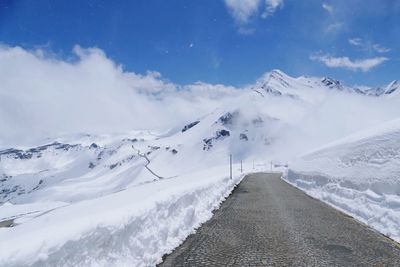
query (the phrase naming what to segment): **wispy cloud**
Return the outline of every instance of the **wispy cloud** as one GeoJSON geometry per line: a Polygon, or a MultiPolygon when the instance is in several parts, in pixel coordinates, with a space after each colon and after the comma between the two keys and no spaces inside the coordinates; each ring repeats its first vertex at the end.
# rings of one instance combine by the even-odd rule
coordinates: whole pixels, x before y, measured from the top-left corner
{"type": "Polygon", "coordinates": [[[351,45],[356,46],[361,46],[362,44],[362,39],[360,38],[353,38],[348,40],[351,45]]]}
{"type": "Polygon", "coordinates": [[[373,44],[373,46],[372,46],[374,50],[380,53],[386,53],[391,51],[391,49],[389,48],[384,47],[378,44],[373,44]]]}
{"type": "Polygon", "coordinates": [[[342,22],[335,21],[337,22],[334,22],[330,24],[325,28],[325,32],[328,33],[334,33],[338,32],[343,29],[343,27],[346,25],[342,22]]]}
{"type": "Polygon", "coordinates": [[[320,62],[331,68],[341,68],[348,69],[354,71],[360,71],[366,72],[378,66],[389,59],[385,57],[378,57],[362,59],[352,60],[348,57],[334,57],[329,55],[323,54],[315,54],[310,57],[311,60],[320,62]]]}
{"type": "Polygon", "coordinates": [[[322,4],[322,8],[328,12],[328,13],[333,14],[334,10],[333,6],[332,6],[328,4],[324,3],[322,4]]]}
{"type": "Polygon", "coordinates": [[[349,44],[353,45],[367,51],[375,51],[379,53],[386,53],[391,51],[391,49],[383,46],[379,44],[373,43],[370,41],[366,41],[360,38],[352,38],[348,40],[349,44]]]}
{"type": "Polygon", "coordinates": [[[337,12],[335,12],[336,10],[333,5],[323,2],[321,5],[322,9],[324,9],[328,14],[329,12],[329,16],[325,16],[327,24],[326,22],[324,29],[325,34],[336,34],[343,31],[346,27],[345,23],[342,19],[338,19],[336,15],[337,12]]]}
{"type": "Polygon", "coordinates": [[[284,1],[282,0],[266,0],[265,3],[265,9],[263,14],[262,15],[263,19],[264,18],[271,16],[275,13],[277,9],[282,7],[284,3],[284,1]]]}
{"type": "Polygon", "coordinates": [[[235,20],[236,23],[240,25],[246,24],[253,15],[258,11],[260,4],[261,0],[225,0],[225,3],[228,9],[235,20]]]}
{"type": "Polygon", "coordinates": [[[260,0],[224,0],[225,3],[230,13],[234,19],[236,24],[237,24],[239,33],[244,34],[252,34],[255,30],[248,26],[251,18],[258,17],[261,15],[261,18],[266,18],[271,16],[275,13],[277,9],[282,7],[284,3],[284,0],[266,0],[263,2],[260,0]],[[265,10],[261,14],[260,9],[260,8],[265,10]]]}

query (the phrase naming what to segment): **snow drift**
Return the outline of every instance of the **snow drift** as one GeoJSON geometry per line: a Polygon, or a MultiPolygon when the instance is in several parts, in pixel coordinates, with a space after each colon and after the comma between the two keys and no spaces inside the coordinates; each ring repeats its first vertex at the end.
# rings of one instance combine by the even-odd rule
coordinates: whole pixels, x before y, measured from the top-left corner
{"type": "MultiPolygon", "coordinates": [[[[0,266],[19,266],[23,265],[42,266],[152,266],[160,262],[163,255],[170,252],[177,246],[202,223],[211,218],[212,212],[229,194],[233,188],[241,179],[244,175],[236,175],[232,180],[226,176],[227,171],[225,167],[219,168],[212,168],[206,171],[187,175],[176,178],[156,181],[133,187],[102,197],[74,203],[64,203],[48,210],[23,219],[18,226],[10,228],[0,228],[0,239],[7,242],[0,242],[0,266]]],[[[12,214],[25,206],[8,204],[0,207],[0,214],[12,214]]],[[[50,208],[46,203],[36,203],[36,208],[50,208]]]]}
{"type": "Polygon", "coordinates": [[[400,120],[394,120],[368,130],[362,131],[306,154],[290,164],[290,168],[285,178],[289,182],[316,198],[320,199],[336,207],[394,239],[400,242],[400,120]]]}

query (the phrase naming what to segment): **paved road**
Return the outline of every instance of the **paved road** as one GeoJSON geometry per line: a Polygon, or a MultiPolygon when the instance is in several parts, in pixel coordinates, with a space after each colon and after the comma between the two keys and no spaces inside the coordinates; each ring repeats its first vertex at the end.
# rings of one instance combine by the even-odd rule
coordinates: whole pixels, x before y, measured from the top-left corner
{"type": "Polygon", "coordinates": [[[351,218],[323,203],[309,197],[304,193],[281,180],[277,174],[260,174],[248,175],[210,220],[197,230],[196,234],[189,236],[185,242],[171,254],[165,257],[164,262],[159,266],[400,266],[400,250],[399,245],[351,218]]]}

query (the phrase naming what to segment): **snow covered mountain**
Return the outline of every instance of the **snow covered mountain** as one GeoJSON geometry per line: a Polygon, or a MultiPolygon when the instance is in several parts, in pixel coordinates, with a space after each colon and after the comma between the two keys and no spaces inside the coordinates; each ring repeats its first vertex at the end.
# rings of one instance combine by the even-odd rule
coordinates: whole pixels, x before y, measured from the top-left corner
{"type": "Polygon", "coordinates": [[[317,147],[361,129],[373,126],[384,121],[400,117],[398,92],[399,82],[395,81],[383,88],[351,87],[329,77],[291,77],[279,70],[273,70],[260,78],[253,84],[241,89],[228,99],[221,97],[220,106],[196,117],[179,128],[175,127],[163,133],[144,131],[134,131],[122,134],[82,134],[68,135],[43,141],[36,146],[7,148],[0,151],[0,224],[13,227],[0,228],[0,240],[8,240],[7,244],[0,241],[0,266],[15,266],[35,264],[39,266],[74,265],[85,262],[89,265],[105,266],[127,264],[141,266],[153,265],[161,260],[161,256],[175,247],[197,226],[211,216],[211,212],[240,180],[241,176],[236,165],[233,180],[229,180],[229,154],[233,155],[235,165],[244,162],[246,171],[254,171],[257,167],[248,168],[254,161],[264,163],[271,161],[288,162],[305,151],[317,147]],[[109,244],[95,250],[90,244],[98,239],[101,244],[109,244]],[[28,235],[34,241],[19,246],[28,235]],[[50,233],[66,232],[58,237],[50,233]],[[117,239],[118,235],[131,237],[117,239]],[[44,229],[53,229],[48,234],[44,229]],[[79,251],[88,251],[85,256],[79,251]]]}
{"type": "MultiPolygon", "coordinates": [[[[154,265],[161,260],[162,255],[175,247],[200,224],[211,217],[212,212],[242,177],[235,167],[233,180],[229,179],[229,153],[234,154],[235,160],[245,159],[269,146],[276,136],[273,130],[280,125],[279,119],[254,113],[257,109],[236,107],[233,109],[222,107],[167,134],[132,133],[121,136],[98,136],[92,135],[68,136],[47,144],[31,148],[4,150],[0,152],[0,167],[2,178],[0,184],[0,223],[13,227],[1,229],[1,240],[8,240],[7,244],[0,241],[0,266],[34,265],[39,266],[89,265],[94,266],[119,266],[123,265],[144,266],[154,265]],[[30,240],[21,247],[21,238],[26,238],[30,240]],[[101,249],[94,249],[93,243],[101,245],[101,249]],[[121,236],[130,236],[130,239],[117,239],[121,236]],[[111,240],[113,244],[104,245],[111,240]]],[[[261,98],[250,93],[247,100],[256,102],[261,98]]]]}
{"type": "MultiPolygon", "coordinates": [[[[254,84],[244,89],[238,97],[225,103],[205,116],[199,117],[178,129],[171,130],[166,134],[159,134],[142,131],[138,131],[120,135],[97,135],[83,134],[57,138],[39,146],[28,148],[8,148],[0,151],[0,203],[11,202],[15,204],[22,204],[40,201],[75,202],[93,198],[117,192],[126,188],[165,178],[174,177],[209,166],[215,166],[226,163],[226,156],[233,153],[235,160],[251,160],[259,158],[278,158],[282,160],[290,160],[287,154],[281,155],[285,145],[291,144],[292,156],[327,140],[300,142],[297,138],[312,139],[303,125],[307,123],[308,117],[316,116],[314,106],[319,106],[331,98],[336,96],[335,91],[340,96],[358,95],[366,99],[368,95],[382,96],[396,94],[399,84],[396,80],[385,87],[381,94],[377,88],[372,95],[372,89],[366,90],[345,86],[340,82],[327,77],[321,78],[303,76],[296,78],[291,77],[279,70],[273,70],[262,77],[254,84]]],[[[323,128],[317,134],[322,135],[323,128]]],[[[347,111],[342,115],[347,117],[347,111]]]]}
{"type": "Polygon", "coordinates": [[[362,87],[344,85],[339,81],[329,77],[312,77],[302,76],[295,78],[291,77],[279,70],[273,70],[267,73],[256,82],[251,88],[255,91],[262,94],[262,92],[275,96],[302,97],[307,91],[311,91],[315,94],[314,88],[323,92],[323,91],[327,89],[359,94],[362,95],[374,96],[391,95],[397,95],[400,84],[398,80],[393,81],[386,86],[373,88],[364,86],[362,87]]]}
{"type": "Polygon", "coordinates": [[[386,86],[382,87],[373,88],[368,90],[365,92],[367,95],[380,96],[386,95],[387,96],[394,96],[399,94],[400,83],[398,80],[394,80],[386,86]]]}
{"type": "Polygon", "coordinates": [[[8,149],[0,151],[0,170],[1,174],[0,187],[0,204],[9,201],[16,204],[40,201],[53,201],[76,202],[120,191],[125,188],[161,179],[173,177],[206,166],[218,165],[220,157],[226,161],[226,156],[231,152],[242,159],[256,153],[262,147],[267,147],[275,138],[273,129],[279,126],[279,120],[271,117],[253,113],[239,108],[231,111],[219,109],[200,119],[183,126],[181,130],[165,135],[134,133],[124,136],[97,136],[69,137],[36,147],[25,149],[8,149]]]}

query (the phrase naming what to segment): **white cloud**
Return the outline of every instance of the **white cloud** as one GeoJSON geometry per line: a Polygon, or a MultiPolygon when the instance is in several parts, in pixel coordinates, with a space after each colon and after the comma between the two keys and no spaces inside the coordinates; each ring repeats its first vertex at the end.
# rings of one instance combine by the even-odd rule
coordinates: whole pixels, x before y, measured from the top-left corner
{"type": "Polygon", "coordinates": [[[386,53],[391,51],[391,49],[389,48],[384,47],[378,44],[374,44],[373,43],[372,48],[379,53],[386,53]]]}
{"type": "Polygon", "coordinates": [[[264,10],[261,15],[262,18],[266,18],[271,16],[275,13],[277,9],[283,6],[284,0],[267,0],[262,4],[262,0],[224,0],[225,3],[229,11],[233,17],[238,27],[239,33],[247,35],[253,33],[254,29],[248,26],[249,22],[252,17],[258,17],[260,14],[259,10],[261,6],[264,10]]]}
{"type": "Polygon", "coordinates": [[[322,6],[322,8],[331,14],[333,14],[334,11],[333,6],[329,5],[330,4],[323,3],[322,6]]]}
{"type": "Polygon", "coordinates": [[[198,98],[218,100],[229,95],[235,95],[235,93],[240,93],[240,91],[235,90],[235,88],[230,86],[226,86],[221,84],[210,84],[199,81],[193,84],[183,86],[179,96],[186,98],[190,101],[194,95],[198,98]]]}
{"type": "Polygon", "coordinates": [[[342,28],[343,30],[343,28],[345,24],[342,22],[334,22],[330,24],[325,28],[325,32],[328,33],[332,33],[339,32],[342,28]]]}
{"type": "Polygon", "coordinates": [[[330,16],[326,16],[326,23],[324,28],[324,32],[327,34],[336,34],[345,30],[346,26],[346,25],[345,21],[341,21],[336,18],[335,14],[335,10],[334,6],[324,2],[321,6],[325,11],[329,13],[330,16]]]}
{"type": "Polygon", "coordinates": [[[235,20],[237,24],[241,25],[246,24],[251,17],[257,13],[261,1],[259,0],[225,0],[225,3],[235,20]]]}
{"type": "Polygon", "coordinates": [[[146,129],[161,130],[183,124],[219,105],[222,99],[226,99],[239,92],[231,87],[201,83],[191,85],[181,86],[167,81],[157,72],[148,72],[144,74],[128,72],[108,58],[102,50],[95,48],[84,49],[78,46],[74,47],[74,53],[77,58],[73,62],[60,59],[44,50],[28,51],[19,47],[0,46],[0,79],[3,83],[0,87],[0,145],[11,143],[15,140],[20,144],[61,133],[87,132],[91,133],[114,132],[122,132],[134,129],[146,129]]]}
{"type": "Polygon", "coordinates": [[[342,68],[349,69],[355,71],[356,71],[360,70],[365,72],[379,65],[388,60],[389,59],[384,57],[366,58],[368,59],[354,60],[354,61],[347,57],[334,57],[327,55],[312,55],[310,58],[311,60],[321,62],[325,64],[327,66],[333,68],[342,68]]]}
{"type": "Polygon", "coordinates": [[[263,18],[265,18],[269,16],[273,15],[278,8],[283,6],[284,1],[282,0],[265,0],[265,9],[263,14],[262,15],[263,18]]]}
{"type": "Polygon", "coordinates": [[[362,39],[360,38],[353,38],[348,40],[351,45],[356,46],[361,46],[362,44],[362,39]]]}
{"type": "Polygon", "coordinates": [[[360,38],[352,38],[348,40],[349,44],[353,45],[367,51],[374,51],[380,53],[386,53],[391,51],[391,49],[389,48],[387,48],[379,44],[372,43],[371,41],[366,41],[360,38]]]}

